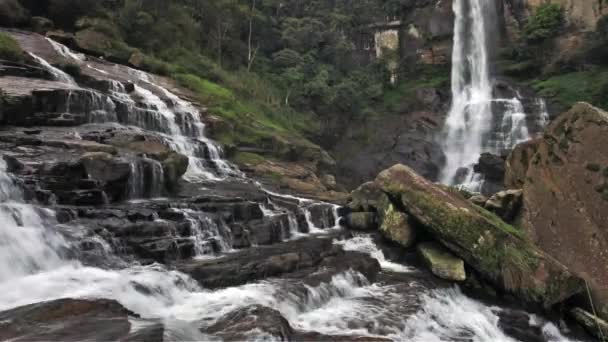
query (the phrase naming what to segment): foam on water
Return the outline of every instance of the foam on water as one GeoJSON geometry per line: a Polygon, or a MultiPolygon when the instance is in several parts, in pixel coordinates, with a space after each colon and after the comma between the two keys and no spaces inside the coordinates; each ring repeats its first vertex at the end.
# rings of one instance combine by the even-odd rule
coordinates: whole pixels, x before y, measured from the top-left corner
{"type": "Polygon", "coordinates": [[[375,243],[370,235],[359,235],[352,238],[344,240],[335,240],[334,244],[342,246],[344,250],[351,251],[356,251],[368,254],[379,262],[382,268],[389,271],[405,273],[416,271],[415,269],[410,267],[389,261],[375,243]]]}

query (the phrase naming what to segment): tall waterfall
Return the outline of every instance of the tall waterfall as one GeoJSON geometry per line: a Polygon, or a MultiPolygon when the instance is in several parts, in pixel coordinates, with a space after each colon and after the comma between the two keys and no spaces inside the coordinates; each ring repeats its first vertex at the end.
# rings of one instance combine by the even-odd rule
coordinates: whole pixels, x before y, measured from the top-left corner
{"type": "Polygon", "coordinates": [[[444,129],[445,138],[443,146],[446,157],[446,163],[441,175],[441,182],[446,184],[461,185],[473,191],[479,191],[483,180],[473,172],[473,167],[478,161],[480,155],[485,152],[501,154],[512,148],[517,144],[530,138],[526,122],[526,115],[518,95],[511,99],[495,99],[493,93],[493,80],[490,73],[490,64],[489,41],[492,37],[495,9],[490,1],[482,0],[454,0],[453,7],[455,15],[454,42],[452,60],[452,76],[451,87],[453,99],[444,129]]]}

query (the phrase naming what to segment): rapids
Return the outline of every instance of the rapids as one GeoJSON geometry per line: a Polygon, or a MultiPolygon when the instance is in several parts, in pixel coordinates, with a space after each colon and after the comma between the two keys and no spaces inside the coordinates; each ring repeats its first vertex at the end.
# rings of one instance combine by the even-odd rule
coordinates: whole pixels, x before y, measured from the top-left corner
{"type": "MultiPolygon", "coordinates": [[[[287,215],[287,220],[281,228],[281,241],[304,239],[335,239],[332,244],[347,251],[363,253],[377,260],[382,268],[379,281],[373,282],[360,273],[350,270],[334,274],[315,283],[308,283],[296,277],[273,277],[237,286],[215,289],[204,288],[188,275],[168,266],[155,263],[142,263],[122,256],[116,244],[95,233],[86,236],[79,228],[60,223],[56,212],[49,208],[26,203],[19,181],[6,172],[7,166],[0,158],[0,299],[0,310],[62,298],[95,298],[113,299],[141,317],[132,321],[132,333],[155,322],[162,322],[166,329],[164,336],[167,340],[207,340],[220,338],[204,333],[205,329],[218,322],[227,314],[255,305],[261,305],[278,311],[295,330],[329,335],[381,337],[397,340],[422,341],[514,341],[503,332],[499,322],[501,309],[469,298],[457,288],[429,285],[428,273],[416,267],[390,260],[370,236],[336,237],[331,233],[339,230],[337,208],[314,218],[312,214],[322,203],[294,196],[275,193],[250,180],[240,171],[224,159],[219,145],[205,137],[200,114],[194,105],[182,99],[155,81],[154,76],[129,68],[130,81],[135,83],[136,102],[117,81],[110,97],[91,90],[84,93],[89,98],[87,111],[97,113],[88,118],[90,122],[119,124],[158,133],[164,143],[189,157],[190,163],[185,179],[194,187],[221,186],[231,181],[252,183],[272,199],[260,205],[264,217],[287,215]],[[97,263],[86,262],[80,258],[81,242],[85,239],[96,243],[97,263]],[[298,229],[297,212],[304,217],[307,233],[298,229]],[[120,115],[118,107],[127,108],[127,117],[120,115]]],[[[205,212],[176,207],[169,214],[182,215],[190,224],[196,259],[221,259],[236,253],[227,242],[230,237],[227,228],[210,219],[205,212]],[[211,235],[217,242],[211,252],[206,242],[211,235]]],[[[131,164],[131,177],[128,184],[129,197],[140,202],[151,203],[164,195],[159,188],[147,189],[142,182],[145,165],[151,164],[153,182],[162,182],[164,177],[158,165],[144,157],[138,164],[131,164]]],[[[106,77],[112,77],[112,69],[87,63],[86,57],[73,52],[63,45],[50,41],[58,53],[106,77]]],[[[534,317],[535,325],[542,326],[545,341],[567,341],[551,323],[534,317]]],[[[278,336],[270,336],[264,331],[253,330],[248,332],[250,340],[274,340],[278,336]]],[[[53,69],[48,69],[58,80],[72,87],[72,82],[53,69]]],[[[521,139],[525,130],[520,129],[512,140],[521,139]]],[[[52,68],[49,63],[38,57],[43,67],[52,68]]],[[[154,217],[153,222],[162,223],[162,219],[154,217]]]]}

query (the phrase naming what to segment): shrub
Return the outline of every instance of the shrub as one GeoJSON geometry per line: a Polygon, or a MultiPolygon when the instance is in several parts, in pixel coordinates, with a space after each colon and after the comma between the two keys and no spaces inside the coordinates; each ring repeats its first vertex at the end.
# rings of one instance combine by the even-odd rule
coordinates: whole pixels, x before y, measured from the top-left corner
{"type": "Polygon", "coordinates": [[[564,21],[564,16],[562,7],[558,4],[552,4],[548,3],[539,6],[536,12],[528,21],[524,29],[524,33],[527,40],[534,42],[540,42],[552,37],[556,36],[563,25],[564,21]]]}
{"type": "Polygon", "coordinates": [[[0,32],[0,59],[2,59],[17,62],[22,62],[24,58],[24,53],[19,45],[10,35],[0,32]]]}
{"type": "Polygon", "coordinates": [[[26,24],[29,20],[29,14],[27,10],[22,7],[20,3],[16,0],[0,0],[0,23],[2,23],[2,26],[18,26],[26,24]]]}

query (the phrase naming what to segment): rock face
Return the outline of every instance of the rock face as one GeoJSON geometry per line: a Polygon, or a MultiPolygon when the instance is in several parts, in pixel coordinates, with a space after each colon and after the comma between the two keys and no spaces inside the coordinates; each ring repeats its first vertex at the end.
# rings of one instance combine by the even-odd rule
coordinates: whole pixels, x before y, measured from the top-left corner
{"type": "Polygon", "coordinates": [[[608,113],[584,103],[578,103],[568,112],[562,115],[551,124],[542,140],[538,141],[532,149],[526,146],[514,152],[509,162],[518,165],[509,180],[508,184],[519,184],[523,179],[524,199],[524,208],[521,220],[522,225],[541,249],[561,262],[582,277],[588,280],[593,288],[597,303],[603,303],[602,316],[608,318],[608,215],[608,134],[608,113]],[[536,151],[532,155],[528,152],[524,155],[524,151],[536,151]]]}
{"type": "Polygon", "coordinates": [[[519,231],[492,214],[472,204],[455,191],[453,192],[437,186],[417,174],[411,169],[402,165],[397,165],[379,174],[376,183],[402,205],[408,213],[424,226],[426,230],[474,269],[497,287],[512,293],[526,301],[540,303],[548,307],[561,301],[581,291],[583,285],[581,280],[572,274],[562,265],[538,249],[519,231]]]}
{"type": "Polygon", "coordinates": [[[418,253],[419,253],[427,265],[435,275],[443,279],[453,281],[462,281],[466,280],[466,274],[463,260],[456,257],[443,247],[437,243],[429,242],[431,243],[422,243],[417,246],[418,253]]]}

